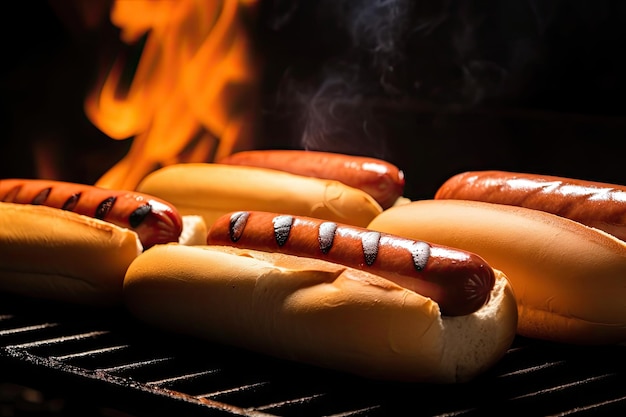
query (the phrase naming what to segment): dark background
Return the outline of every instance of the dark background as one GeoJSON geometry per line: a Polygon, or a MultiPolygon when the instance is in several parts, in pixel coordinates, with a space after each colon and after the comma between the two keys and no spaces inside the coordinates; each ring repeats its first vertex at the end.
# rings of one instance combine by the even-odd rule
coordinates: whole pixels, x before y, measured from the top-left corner
{"type": "MultiPolygon", "coordinates": [[[[430,198],[445,179],[463,170],[497,169],[540,173],[626,184],[626,173],[622,164],[626,135],[625,89],[626,1],[537,0],[467,1],[266,0],[259,3],[258,14],[251,27],[256,51],[263,61],[261,123],[258,134],[260,148],[306,148],[375,156],[394,162],[407,173],[407,198],[430,198]]],[[[81,106],[101,67],[124,48],[107,18],[108,0],[87,2],[95,18],[89,26],[79,20],[74,2],[60,0],[7,3],[3,11],[2,38],[3,63],[0,82],[2,102],[2,143],[0,151],[0,178],[46,176],[36,169],[37,152],[49,154],[60,179],[92,183],[125,153],[130,141],[114,141],[100,133],[86,118],[81,106]]]]}

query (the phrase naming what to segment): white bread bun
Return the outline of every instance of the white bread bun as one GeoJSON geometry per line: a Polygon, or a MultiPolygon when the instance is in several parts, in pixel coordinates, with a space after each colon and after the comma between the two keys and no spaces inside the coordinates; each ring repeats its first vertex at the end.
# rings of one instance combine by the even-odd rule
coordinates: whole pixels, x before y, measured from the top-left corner
{"type": "Polygon", "coordinates": [[[163,199],[173,204],[182,215],[202,215],[208,228],[220,216],[232,211],[243,210],[276,211],[288,214],[309,216],[363,227],[382,211],[381,206],[368,194],[363,191],[346,185],[338,181],[303,176],[266,168],[209,163],[187,163],[167,166],[151,173],[138,184],[137,190],[163,199]]]}
{"type": "Polygon", "coordinates": [[[181,234],[179,237],[178,243],[185,245],[202,245],[206,244],[208,229],[203,217],[198,215],[184,215],[182,218],[183,225],[181,234]]]}
{"type": "Polygon", "coordinates": [[[489,303],[476,312],[466,316],[442,317],[435,302],[373,274],[317,259],[221,246],[185,246],[170,244],[155,246],[137,257],[129,268],[124,281],[125,302],[130,312],[140,319],[162,329],[248,349],[281,358],[347,372],[375,379],[448,383],[468,381],[490,368],[504,355],[514,339],[517,321],[516,303],[509,283],[501,272],[496,271],[497,280],[489,303]]]}
{"type": "Polygon", "coordinates": [[[574,344],[607,344],[626,342],[626,243],[604,232],[558,216],[537,210],[485,202],[458,200],[422,200],[388,209],[368,224],[371,229],[450,246],[474,252],[482,257],[494,268],[502,270],[513,284],[519,308],[519,334],[529,337],[574,344]]]}
{"type": "Polygon", "coordinates": [[[114,224],[72,212],[44,206],[8,203],[2,202],[0,206],[0,291],[8,292],[32,297],[50,299],[94,306],[117,304],[121,303],[123,278],[129,265],[143,249],[137,234],[129,229],[119,227],[114,224]]]}

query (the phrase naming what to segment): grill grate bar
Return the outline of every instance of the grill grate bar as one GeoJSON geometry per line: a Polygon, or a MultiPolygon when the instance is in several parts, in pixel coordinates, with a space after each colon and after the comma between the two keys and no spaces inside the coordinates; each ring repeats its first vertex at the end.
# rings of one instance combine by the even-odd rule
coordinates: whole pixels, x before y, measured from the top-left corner
{"type": "Polygon", "coordinates": [[[217,370],[209,370],[207,371],[202,371],[169,378],[154,381],[150,381],[146,382],[146,385],[157,386],[162,386],[177,382],[192,380],[201,376],[209,375],[218,372],[217,370]]]}
{"type": "Polygon", "coordinates": [[[467,409],[459,410],[452,412],[448,412],[431,416],[434,417],[454,417],[474,412],[477,410],[474,408],[471,408],[467,409]]]}
{"type": "Polygon", "coordinates": [[[108,353],[121,350],[126,349],[130,347],[129,345],[118,345],[120,346],[115,346],[103,348],[96,349],[85,351],[68,354],[56,356],[51,356],[51,359],[53,359],[61,361],[69,359],[72,359],[84,357],[96,356],[102,354],[108,353]]]}
{"type": "Polygon", "coordinates": [[[96,371],[101,372],[113,373],[121,371],[132,370],[154,365],[169,361],[175,358],[171,357],[167,357],[165,358],[157,358],[148,360],[110,367],[101,368],[97,368],[96,371]]]}
{"type": "Polygon", "coordinates": [[[542,370],[556,367],[564,364],[566,361],[558,361],[554,362],[550,362],[540,365],[525,368],[514,371],[509,372],[498,375],[498,377],[508,377],[521,375],[526,374],[530,374],[542,370]]]}
{"type": "Polygon", "coordinates": [[[309,403],[314,400],[323,397],[327,394],[315,394],[312,395],[295,399],[272,403],[261,406],[255,407],[255,409],[260,410],[269,410],[283,407],[288,405],[297,404],[302,404],[309,403]]]}
{"type": "Polygon", "coordinates": [[[68,342],[83,339],[94,337],[110,333],[109,331],[92,331],[89,332],[67,336],[64,336],[50,339],[46,339],[30,342],[19,344],[10,345],[6,346],[7,348],[20,349],[36,347],[68,342]]]}
{"type": "Polygon", "coordinates": [[[16,328],[0,330],[0,336],[27,332],[39,330],[54,327],[60,325],[57,323],[45,323],[43,324],[27,326],[16,328]]]}
{"type": "MultiPolygon", "coordinates": [[[[45,365],[48,369],[52,368],[61,370],[65,373],[88,379],[113,385],[127,389],[131,389],[139,393],[152,393],[156,398],[169,394],[155,387],[151,387],[128,378],[124,378],[97,370],[90,370],[61,363],[57,363],[49,358],[45,359],[30,353],[24,349],[19,349],[3,347],[2,350],[6,352],[10,357],[18,358],[27,363],[45,365]]],[[[181,402],[181,406],[185,403],[193,404],[204,407],[210,407],[211,412],[223,415],[222,412],[231,416],[262,417],[275,417],[249,411],[236,406],[206,399],[199,399],[181,392],[171,392],[172,397],[181,402]]]]}
{"type": "Polygon", "coordinates": [[[243,392],[248,391],[252,389],[261,387],[265,386],[269,384],[269,382],[260,382],[258,383],[243,385],[233,388],[225,390],[222,390],[210,393],[204,394],[196,395],[197,398],[216,398],[223,395],[239,392],[243,392]]]}
{"type": "Polygon", "coordinates": [[[621,397],[593,404],[583,407],[577,407],[570,410],[564,411],[560,413],[546,416],[547,417],[561,417],[581,412],[594,410],[599,408],[604,407],[622,402],[626,402],[626,396],[621,397]]]}
{"type": "Polygon", "coordinates": [[[0,315],[0,321],[4,320],[8,320],[14,318],[14,315],[10,314],[3,314],[5,315],[0,315]]]}
{"type": "Polygon", "coordinates": [[[369,412],[376,410],[380,408],[379,406],[371,406],[373,407],[368,407],[350,411],[324,416],[327,417],[346,417],[362,415],[369,412]]]}
{"type": "Polygon", "coordinates": [[[602,380],[615,375],[616,374],[608,373],[610,374],[605,374],[587,378],[549,388],[539,390],[522,395],[510,398],[513,400],[517,400],[540,395],[554,392],[563,391],[570,388],[582,385],[592,382],[602,380]]]}

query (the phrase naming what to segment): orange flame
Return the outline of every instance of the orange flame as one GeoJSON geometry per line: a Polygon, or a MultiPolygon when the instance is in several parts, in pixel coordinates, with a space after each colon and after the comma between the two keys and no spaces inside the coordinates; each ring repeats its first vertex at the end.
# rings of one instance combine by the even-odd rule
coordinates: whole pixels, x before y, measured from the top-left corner
{"type": "Polygon", "coordinates": [[[115,0],[111,12],[111,22],[121,29],[121,39],[131,45],[146,35],[145,45],[131,83],[121,98],[119,91],[124,89],[121,80],[125,64],[120,60],[116,61],[101,86],[94,90],[85,101],[85,111],[92,123],[114,140],[134,138],[126,156],[101,177],[96,184],[103,187],[121,189],[135,189],[138,183],[150,172],[160,167],[175,163],[214,161],[237,150],[252,148],[255,116],[255,91],[257,72],[246,27],[242,22],[242,15],[255,5],[256,0],[183,0],[171,1],[139,0],[131,1],[115,0]]]}

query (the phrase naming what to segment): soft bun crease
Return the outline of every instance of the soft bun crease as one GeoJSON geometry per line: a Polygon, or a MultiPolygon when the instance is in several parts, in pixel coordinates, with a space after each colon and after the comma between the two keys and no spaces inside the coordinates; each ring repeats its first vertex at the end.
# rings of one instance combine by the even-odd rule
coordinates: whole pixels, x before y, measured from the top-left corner
{"type": "Polygon", "coordinates": [[[383,232],[394,233],[413,239],[421,239],[474,252],[484,258],[491,266],[504,272],[513,285],[518,304],[519,318],[518,333],[524,336],[559,342],[585,345],[616,344],[626,342],[626,243],[605,232],[559,216],[534,209],[468,200],[420,200],[386,210],[369,224],[369,228],[383,232]]]}
{"type": "Polygon", "coordinates": [[[201,215],[209,228],[218,217],[231,211],[244,210],[277,211],[288,214],[309,216],[363,227],[382,211],[381,206],[368,194],[361,190],[337,181],[298,175],[273,169],[212,163],[187,163],[170,165],[153,172],[144,178],[138,186],[137,190],[163,199],[173,204],[182,215],[201,215]]]}
{"type": "Polygon", "coordinates": [[[476,312],[466,316],[442,317],[435,302],[373,274],[316,259],[222,246],[187,246],[169,244],[156,246],[143,253],[130,265],[124,281],[125,302],[130,312],[140,319],[166,330],[255,351],[281,358],[347,372],[373,379],[443,383],[453,383],[469,381],[493,366],[506,352],[514,339],[517,322],[516,304],[510,284],[501,271],[496,271],[497,281],[488,304],[476,312]]]}
{"type": "Polygon", "coordinates": [[[121,304],[123,279],[129,265],[143,249],[136,232],[107,222],[72,212],[44,206],[8,203],[2,202],[0,206],[0,290],[30,297],[41,298],[94,306],[121,304]]]}

